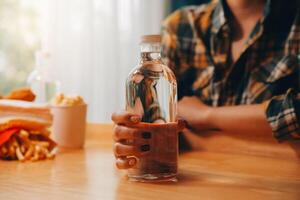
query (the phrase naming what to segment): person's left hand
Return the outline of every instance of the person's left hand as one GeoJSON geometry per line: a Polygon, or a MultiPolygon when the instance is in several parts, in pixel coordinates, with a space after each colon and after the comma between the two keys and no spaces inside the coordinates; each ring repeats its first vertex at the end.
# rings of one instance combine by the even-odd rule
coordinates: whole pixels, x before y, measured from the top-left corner
{"type": "Polygon", "coordinates": [[[209,116],[212,109],[213,108],[205,104],[195,96],[191,96],[193,97],[185,97],[181,99],[178,103],[178,116],[183,119],[187,121],[187,128],[191,129],[194,131],[202,131],[214,129],[211,125],[209,121],[209,116]]]}

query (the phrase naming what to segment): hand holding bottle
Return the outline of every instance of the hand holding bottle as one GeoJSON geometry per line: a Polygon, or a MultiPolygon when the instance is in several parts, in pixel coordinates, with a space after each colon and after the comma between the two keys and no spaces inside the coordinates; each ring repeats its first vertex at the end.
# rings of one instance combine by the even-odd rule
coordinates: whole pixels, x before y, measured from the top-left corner
{"type": "Polygon", "coordinates": [[[114,148],[114,152],[116,159],[116,166],[120,169],[127,169],[133,167],[137,162],[137,158],[143,157],[148,155],[151,149],[151,141],[154,137],[151,134],[159,134],[162,132],[168,132],[172,133],[181,131],[185,126],[185,122],[182,120],[178,120],[177,122],[161,124],[152,124],[140,122],[142,118],[138,115],[133,114],[126,111],[122,111],[118,112],[112,114],[112,119],[116,125],[114,129],[114,139],[115,143],[114,148]]]}

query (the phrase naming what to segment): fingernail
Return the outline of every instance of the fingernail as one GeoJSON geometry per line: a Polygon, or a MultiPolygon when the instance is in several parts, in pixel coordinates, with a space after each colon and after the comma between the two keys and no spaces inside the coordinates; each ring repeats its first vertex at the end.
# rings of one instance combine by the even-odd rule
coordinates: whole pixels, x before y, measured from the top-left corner
{"type": "Polygon", "coordinates": [[[134,123],[138,123],[140,121],[140,117],[138,116],[131,116],[130,119],[130,121],[134,123]]]}
{"type": "Polygon", "coordinates": [[[150,145],[142,145],[140,148],[140,150],[143,152],[151,150],[150,149],[150,145]]]}
{"type": "Polygon", "coordinates": [[[135,159],[130,159],[129,162],[130,167],[131,166],[135,165],[136,161],[135,159]]]}
{"type": "Polygon", "coordinates": [[[151,133],[149,132],[143,132],[142,134],[142,138],[146,139],[150,139],[151,137],[151,133]]]}

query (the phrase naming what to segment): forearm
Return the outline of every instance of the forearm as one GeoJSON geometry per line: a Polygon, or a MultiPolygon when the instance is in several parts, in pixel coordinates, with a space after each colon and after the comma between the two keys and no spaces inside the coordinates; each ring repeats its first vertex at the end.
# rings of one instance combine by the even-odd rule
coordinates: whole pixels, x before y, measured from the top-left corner
{"type": "Polygon", "coordinates": [[[272,131],[266,117],[265,110],[263,104],[259,104],[255,105],[249,105],[231,106],[217,107],[211,108],[207,115],[207,122],[208,126],[218,130],[221,132],[224,132],[236,134],[249,134],[253,133],[257,134],[272,135],[272,131]]]}
{"type": "Polygon", "coordinates": [[[272,135],[272,131],[267,119],[265,112],[265,108],[264,104],[250,105],[229,106],[217,107],[211,107],[204,104],[196,97],[185,97],[178,103],[178,111],[179,117],[181,117],[187,121],[189,129],[194,132],[204,133],[207,132],[215,131],[233,134],[256,134],[272,135]]]}

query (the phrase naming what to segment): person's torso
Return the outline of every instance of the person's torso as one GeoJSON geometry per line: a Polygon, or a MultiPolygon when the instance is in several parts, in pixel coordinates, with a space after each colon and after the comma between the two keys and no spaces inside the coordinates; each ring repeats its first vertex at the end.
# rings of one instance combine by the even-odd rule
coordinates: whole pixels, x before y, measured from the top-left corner
{"type": "Polygon", "coordinates": [[[198,8],[192,7],[183,10],[182,17],[178,25],[177,36],[177,51],[184,64],[183,68],[178,78],[179,86],[186,95],[196,95],[206,103],[214,106],[248,104],[260,103],[271,98],[271,97],[283,94],[290,88],[298,90],[299,80],[298,70],[299,66],[300,30],[299,9],[296,5],[296,1],[289,2],[290,4],[286,5],[276,0],[269,2],[265,9],[264,18],[260,20],[254,28],[243,48],[241,55],[235,63],[232,63],[230,57],[231,45],[231,36],[232,30],[229,23],[225,19],[225,11],[221,3],[212,3],[203,7],[198,8]]]}

